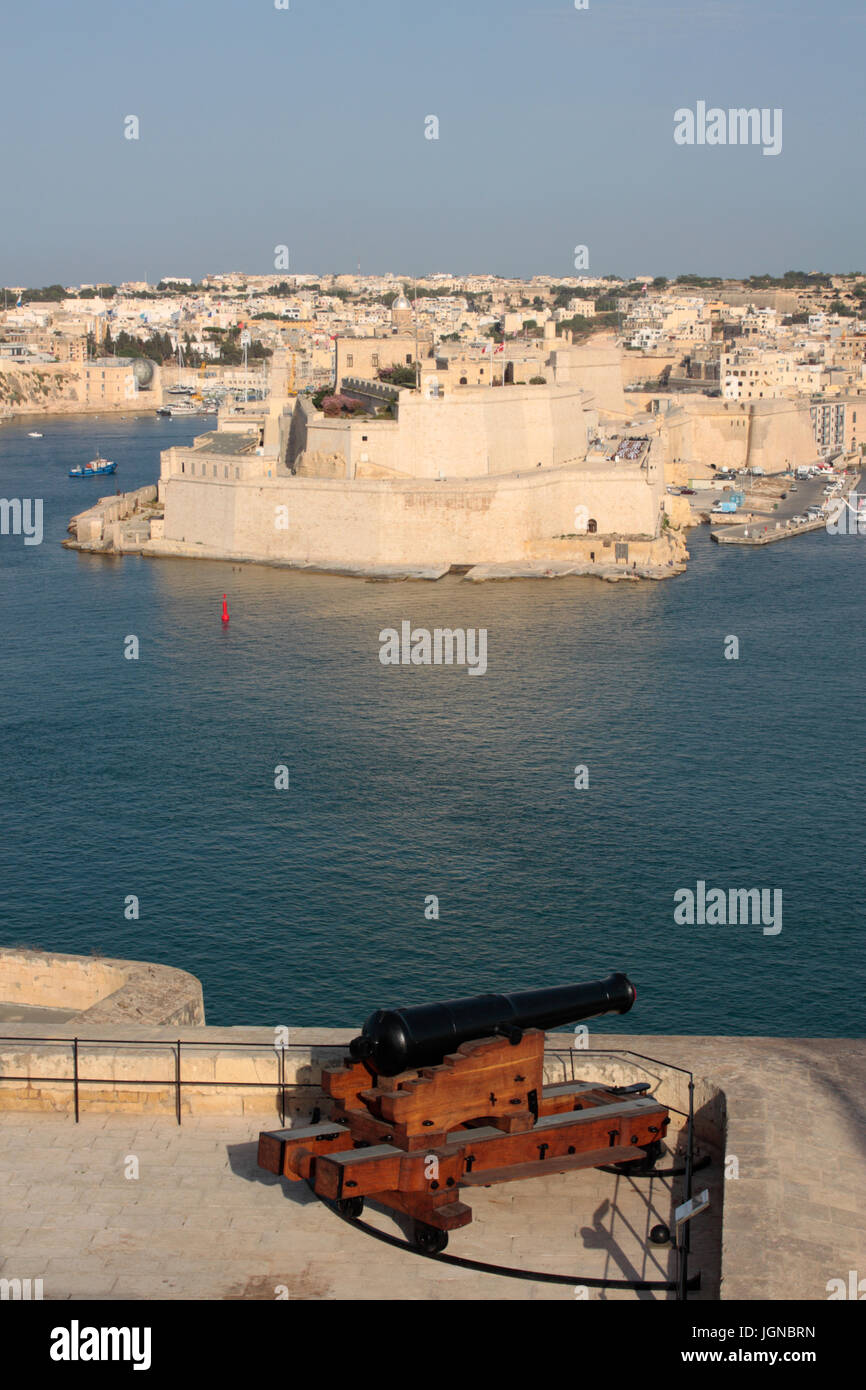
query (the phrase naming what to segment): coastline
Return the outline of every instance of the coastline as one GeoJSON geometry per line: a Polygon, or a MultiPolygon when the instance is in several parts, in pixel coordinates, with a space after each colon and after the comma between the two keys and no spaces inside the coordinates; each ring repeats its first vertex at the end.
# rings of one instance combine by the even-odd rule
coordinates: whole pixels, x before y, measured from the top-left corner
{"type": "Polygon", "coordinates": [[[156,415],[157,405],[153,403],[146,406],[135,406],[128,403],[116,404],[97,403],[92,406],[85,405],[80,402],[69,402],[71,409],[65,410],[58,408],[63,402],[51,402],[51,409],[40,409],[31,403],[25,408],[14,407],[0,411],[0,427],[11,424],[25,423],[31,420],[44,423],[54,418],[65,421],[76,418],[86,419],[107,416],[122,418],[143,415],[156,415]]]}

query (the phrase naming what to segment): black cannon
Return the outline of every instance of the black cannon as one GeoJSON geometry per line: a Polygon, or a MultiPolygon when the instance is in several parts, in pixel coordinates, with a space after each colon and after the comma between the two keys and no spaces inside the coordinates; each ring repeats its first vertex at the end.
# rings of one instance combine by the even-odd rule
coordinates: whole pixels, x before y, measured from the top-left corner
{"type": "Polygon", "coordinates": [[[352,1059],[364,1062],[381,1075],[392,1076],[405,1070],[435,1065],[465,1042],[493,1035],[503,1035],[516,1044],[525,1030],[532,1028],[544,1030],[612,1013],[626,1013],[637,998],[635,987],[623,972],[613,972],[601,981],[517,992],[507,995],[489,994],[405,1008],[376,1010],[364,1023],[361,1035],[350,1042],[352,1059]]]}
{"type": "Polygon", "coordinates": [[[637,994],[626,974],[617,971],[596,982],[473,997],[372,1013],[342,1065],[323,1068],[322,1087],[329,1117],[298,1128],[260,1134],[259,1166],[293,1181],[306,1179],[317,1194],[349,1218],[361,1216],[367,1196],[414,1220],[413,1239],[418,1249],[433,1254],[443,1251],[450,1233],[472,1220],[471,1206],[460,1198],[475,1187],[594,1168],[621,1173],[650,1172],[660,1155],[670,1117],[666,1107],[647,1093],[647,1080],[622,1088],[574,1078],[545,1083],[545,1031],[571,1022],[630,1010],[637,994]]]}

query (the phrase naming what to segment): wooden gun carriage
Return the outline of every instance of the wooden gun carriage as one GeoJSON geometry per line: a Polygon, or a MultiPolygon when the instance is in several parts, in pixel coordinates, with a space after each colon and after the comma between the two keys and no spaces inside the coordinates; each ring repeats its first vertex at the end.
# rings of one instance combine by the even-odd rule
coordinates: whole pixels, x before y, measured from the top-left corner
{"type": "Polygon", "coordinates": [[[473,1188],[579,1169],[614,1165],[622,1171],[650,1171],[659,1156],[670,1117],[666,1108],[644,1093],[650,1086],[610,1087],[576,1080],[543,1085],[545,1026],[630,1009],[636,990],[624,974],[612,974],[601,982],[378,1012],[369,1018],[343,1066],[325,1069],[322,1080],[331,1119],[301,1128],[260,1133],[258,1166],[291,1180],[307,1180],[315,1192],[347,1215],[360,1216],[366,1197],[412,1218],[415,1245],[434,1254],[446,1247],[448,1232],[472,1221],[471,1208],[459,1198],[473,1188]]]}

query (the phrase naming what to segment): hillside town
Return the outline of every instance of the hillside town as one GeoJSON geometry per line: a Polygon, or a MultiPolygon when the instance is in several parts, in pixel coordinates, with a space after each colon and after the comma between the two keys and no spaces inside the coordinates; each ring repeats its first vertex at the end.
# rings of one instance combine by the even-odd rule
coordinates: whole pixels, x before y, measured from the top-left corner
{"type": "MultiPolygon", "coordinates": [[[[165,276],[156,283],[4,288],[0,320],[0,418],[21,414],[150,409],[165,405],[164,391],[180,382],[192,383],[198,404],[230,396],[264,397],[275,353],[285,356],[289,393],[313,392],[337,381],[339,341],[359,339],[358,358],[377,373],[425,359],[443,360],[459,384],[494,384],[507,350],[513,380],[541,366],[543,350],[559,339],[581,343],[601,332],[614,333],[622,349],[624,389],[637,392],[649,389],[673,399],[690,393],[739,402],[779,399],[839,401],[862,393],[866,376],[866,275],[791,272],[734,282],[685,274],[670,282],[663,277],[536,277],[526,280],[438,273],[414,280],[398,275],[233,274],[206,275],[198,284],[187,277],[165,276]],[[379,354],[371,344],[396,332],[401,336],[399,362],[392,362],[394,347],[379,354]]],[[[343,367],[354,366],[348,351],[343,367]]]]}

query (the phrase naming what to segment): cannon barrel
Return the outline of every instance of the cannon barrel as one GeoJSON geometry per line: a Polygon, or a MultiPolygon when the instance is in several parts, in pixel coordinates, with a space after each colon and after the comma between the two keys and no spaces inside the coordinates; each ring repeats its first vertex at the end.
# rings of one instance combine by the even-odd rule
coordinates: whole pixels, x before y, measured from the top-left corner
{"type": "Polygon", "coordinates": [[[518,1040],[523,1029],[536,1028],[544,1030],[611,1013],[626,1013],[637,998],[635,987],[623,972],[613,972],[601,981],[516,992],[508,995],[490,993],[461,999],[402,1008],[377,1010],[364,1023],[362,1033],[349,1044],[353,1059],[367,1062],[376,1072],[390,1077],[402,1071],[437,1064],[464,1042],[500,1033],[518,1040]]]}

